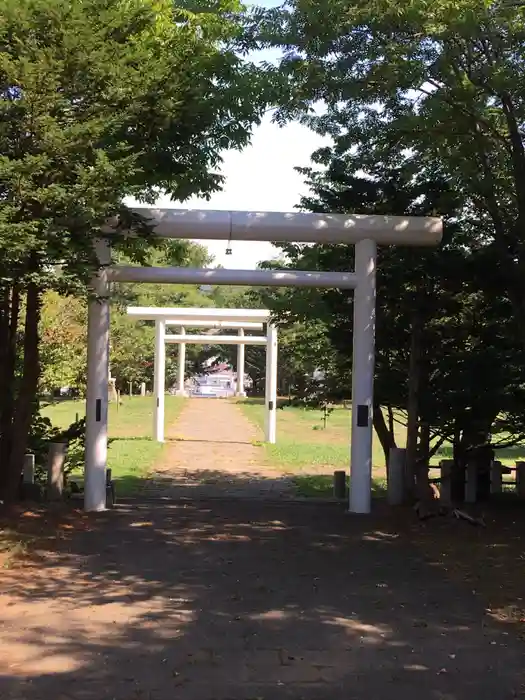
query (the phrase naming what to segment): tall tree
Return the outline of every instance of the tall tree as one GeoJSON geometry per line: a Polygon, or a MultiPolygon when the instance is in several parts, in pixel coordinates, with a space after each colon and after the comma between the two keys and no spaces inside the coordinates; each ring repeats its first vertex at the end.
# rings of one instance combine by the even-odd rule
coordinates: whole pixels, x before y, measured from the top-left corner
{"type": "MultiPolygon", "coordinates": [[[[127,389],[130,381],[136,384],[144,382],[151,388],[153,380],[154,342],[154,325],[150,322],[141,322],[127,316],[126,306],[186,307],[191,306],[205,307],[214,305],[209,295],[193,285],[129,284],[118,283],[112,286],[111,337],[111,347],[110,358],[112,375],[116,378],[117,386],[122,389],[127,389]]],[[[203,246],[181,240],[167,240],[155,249],[150,249],[145,260],[147,264],[159,267],[174,266],[199,268],[212,262],[208,252],[203,246]]],[[[175,379],[178,360],[177,354],[172,346],[167,346],[166,376],[168,385],[175,379]]],[[[188,357],[190,361],[198,352],[195,347],[189,346],[188,357]]],[[[128,262],[127,256],[121,256],[121,262],[128,262]]]]}
{"type": "MultiPolygon", "coordinates": [[[[464,474],[466,461],[483,448],[503,441],[523,439],[524,427],[522,416],[525,353],[514,328],[512,306],[508,297],[496,297],[480,288],[479,279],[484,270],[485,251],[466,246],[468,223],[464,220],[464,202],[443,182],[425,180],[425,171],[416,179],[401,167],[384,173],[382,180],[368,178],[361,173],[350,174],[345,164],[338,158],[323,172],[308,171],[312,195],[302,200],[303,207],[319,211],[380,214],[419,215],[434,211],[445,215],[448,235],[442,248],[426,251],[389,248],[380,250],[378,258],[377,342],[374,424],[388,459],[389,448],[395,445],[394,421],[408,415],[410,465],[419,494],[425,490],[429,455],[447,440],[453,443],[457,475],[464,474]]],[[[285,294],[270,295],[267,302],[284,323],[300,327],[307,338],[311,323],[322,323],[335,353],[315,394],[307,387],[299,391],[298,399],[326,402],[350,398],[353,323],[352,318],[353,294],[343,291],[288,290],[285,294]]],[[[345,271],[353,268],[353,246],[319,244],[314,246],[286,246],[286,250],[292,267],[345,271]]]]}
{"type": "MultiPolygon", "coordinates": [[[[277,115],[281,121],[297,116],[318,133],[331,137],[333,144],[313,155],[315,164],[331,171],[322,193],[302,203],[309,209],[356,211],[356,197],[348,199],[349,185],[361,193],[358,211],[384,213],[449,213],[446,242],[430,267],[418,253],[381,251],[380,276],[394,271],[396,258],[410,281],[407,288],[399,289],[393,277],[389,279],[397,293],[416,292],[409,315],[400,312],[395,326],[401,333],[378,364],[379,379],[382,365],[392,368],[411,357],[410,403],[421,419],[432,417],[454,435],[456,462],[461,463],[475,444],[486,441],[498,411],[511,413],[515,432],[522,425],[516,408],[521,400],[521,350],[515,346],[518,336],[523,347],[525,314],[524,259],[525,174],[523,69],[525,53],[525,8],[519,4],[478,0],[402,2],[398,0],[329,0],[321,6],[311,0],[292,0],[276,10],[255,9],[254,35],[265,45],[279,46],[285,52],[279,68],[288,79],[289,99],[277,115]],[[426,182],[418,200],[403,200],[403,194],[426,182]],[[404,173],[404,182],[385,182],[385,174],[395,171],[404,173]],[[457,199],[455,207],[445,206],[440,193],[457,199]],[[433,309],[436,299],[444,306],[437,317],[433,309]],[[482,379],[490,365],[494,368],[489,381],[482,379]],[[343,181],[345,172],[354,183],[343,181]],[[427,361],[430,353],[439,363],[427,361]]],[[[304,258],[319,255],[319,266],[334,265],[345,255],[331,246],[304,252],[304,258]]],[[[381,309],[377,321],[396,321],[396,315],[381,309]]],[[[315,173],[313,185],[321,187],[322,173],[315,173]]],[[[391,302],[404,306],[399,297],[391,302]]]]}
{"type": "Polygon", "coordinates": [[[278,115],[283,121],[295,114],[316,131],[333,137],[334,145],[317,153],[316,162],[323,164],[340,155],[351,156],[353,172],[360,168],[372,175],[386,166],[405,162],[416,171],[424,167],[436,173],[462,196],[479,225],[468,230],[473,241],[486,246],[491,272],[481,281],[496,294],[506,294],[512,302],[517,326],[523,336],[525,325],[525,288],[522,282],[525,271],[525,151],[523,139],[525,116],[524,68],[525,64],[525,7],[519,3],[484,0],[413,0],[327,0],[322,6],[314,0],[291,0],[276,10],[256,9],[254,31],[262,44],[282,47],[285,53],[279,68],[289,79],[289,99],[278,115]]]}
{"type": "MultiPolygon", "coordinates": [[[[119,213],[138,233],[147,235],[148,227],[128,216],[123,202],[126,197],[153,202],[161,190],[180,200],[197,193],[205,195],[220,187],[221,177],[215,171],[222,150],[241,147],[248,142],[251,126],[259,119],[268,97],[262,72],[238,56],[235,49],[241,38],[240,4],[235,0],[202,3],[198,10],[166,0],[0,0],[0,445],[0,497],[14,497],[25,451],[39,378],[39,327],[43,291],[48,289],[79,294],[98,265],[92,245],[106,219],[119,213]],[[18,348],[17,341],[20,326],[24,329],[18,348]],[[22,360],[15,362],[17,350],[22,360]]],[[[114,234],[113,244],[141,256],[146,246],[139,238],[127,238],[114,234]]]]}
{"type": "Polygon", "coordinates": [[[43,393],[50,393],[61,387],[80,387],[85,372],[87,337],[87,307],[84,299],[70,296],[62,296],[52,290],[44,293],[42,299],[42,310],[39,328],[40,377],[39,390],[43,393]]]}

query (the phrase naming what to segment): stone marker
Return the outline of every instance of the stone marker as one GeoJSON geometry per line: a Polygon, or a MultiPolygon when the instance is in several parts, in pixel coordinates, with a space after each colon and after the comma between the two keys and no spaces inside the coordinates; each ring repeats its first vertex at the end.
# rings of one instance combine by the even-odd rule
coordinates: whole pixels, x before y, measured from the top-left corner
{"type": "Polygon", "coordinates": [[[67,453],[67,443],[50,443],[48,452],[47,473],[47,498],[52,501],[61,500],[63,496],[64,482],[64,466],[67,453]]]}
{"type": "Polygon", "coordinates": [[[502,462],[495,460],[491,462],[490,479],[490,494],[500,494],[502,491],[502,462]]]}
{"type": "Polygon", "coordinates": [[[472,459],[467,462],[465,474],[465,503],[476,503],[477,499],[478,466],[476,460],[472,459]]]}
{"type": "Polygon", "coordinates": [[[406,448],[390,448],[389,456],[389,460],[387,468],[387,498],[389,505],[395,506],[402,505],[405,500],[405,476],[406,448]]]}
{"type": "Polygon", "coordinates": [[[450,505],[452,500],[452,481],[451,476],[452,474],[453,460],[441,460],[440,465],[441,472],[440,489],[440,502],[444,505],[450,505]]]}
{"type": "Polygon", "coordinates": [[[333,493],[335,498],[343,501],[346,497],[346,472],[342,470],[338,470],[333,472],[333,493]]]}
{"type": "Polygon", "coordinates": [[[525,461],[517,461],[516,464],[516,491],[518,496],[525,498],[525,461]]]}
{"type": "Polygon", "coordinates": [[[23,477],[23,484],[34,484],[35,472],[35,454],[26,454],[24,458],[23,477]]]}

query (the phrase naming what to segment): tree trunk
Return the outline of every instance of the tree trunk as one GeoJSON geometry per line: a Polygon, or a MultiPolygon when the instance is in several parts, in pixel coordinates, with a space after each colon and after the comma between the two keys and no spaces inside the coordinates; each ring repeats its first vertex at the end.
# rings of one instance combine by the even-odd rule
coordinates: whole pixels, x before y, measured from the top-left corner
{"type": "Polygon", "coordinates": [[[3,433],[1,428],[3,415],[4,411],[4,407],[9,395],[9,390],[6,381],[7,377],[5,371],[7,354],[7,350],[9,343],[10,304],[10,291],[8,287],[2,287],[0,290],[0,439],[3,433]]]}
{"type": "Polygon", "coordinates": [[[406,459],[407,493],[414,493],[416,485],[418,438],[419,434],[419,407],[420,389],[423,324],[420,312],[416,310],[413,315],[411,330],[411,340],[409,364],[408,395],[407,408],[408,412],[407,423],[407,446],[406,459]]]}
{"type": "Polygon", "coordinates": [[[12,432],[12,446],[2,494],[5,501],[11,501],[16,500],[20,478],[22,472],[25,454],[27,449],[28,439],[37,394],[39,374],[39,326],[41,302],[40,290],[34,283],[30,283],[27,288],[23,351],[24,350],[22,375],[18,395],[15,402],[12,432]]]}
{"type": "Polygon", "coordinates": [[[395,436],[393,430],[387,425],[381,408],[379,404],[374,404],[373,411],[373,425],[383,450],[385,458],[385,464],[387,467],[391,448],[396,447],[395,436]]]}
{"type": "Polygon", "coordinates": [[[476,422],[465,423],[458,439],[454,441],[454,446],[452,480],[452,498],[457,502],[462,502],[465,497],[465,483],[467,463],[471,460],[475,460],[478,477],[484,477],[485,484],[479,495],[488,497],[487,484],[490,493],[490,465],[494,456],[494,452],[489,444],[491,427],[497,415],[492,416],[476,422]]]}
{"type": "Polygon", "coordinates": [[[433,493],[429,481],[430,438],[430,425],[425,422],[421,422],[420,429],[420,437],[417,455],[417,459],[415,475],[415,487],[418,500],[428,500],[433,498],[433,493]]]}
{"type": "Polygon", "coordinates": [[[394,413],[393,409],[391,405],[387,405],[388,423],[388,428],[391,434],[394,438],[395,441],[395,420],[394,413]]]}
{"type": "Polygon", "coordinates": [[[20,291],[17,284],[10,291],[6,290],[2,305],[2,321],[0,333],[0,341],[2,349],[0,363],[0,394],[1,398],[0,419],[0,460],[3,465],[8,465],[11,451],[13,414],[16,392],[16,369],[17,347],[18,324],[20,309],[20,291]]]}

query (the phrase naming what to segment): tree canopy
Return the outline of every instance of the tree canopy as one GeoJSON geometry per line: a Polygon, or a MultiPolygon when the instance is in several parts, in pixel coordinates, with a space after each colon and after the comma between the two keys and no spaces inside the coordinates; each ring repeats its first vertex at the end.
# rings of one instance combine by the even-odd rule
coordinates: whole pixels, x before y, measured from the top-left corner
{"type": "MultiPolygon", "coordinates": [[[[40,372],[39,333],[43,294],[51,290],[61,293],[84,294],[86,284],[98,266],[93,244],[107,218],[118,214],[140,234],[136,237],[112,236],[113,249],[142,260],[152,240],[146,225],[129,216],[123,201],[129,197],[152,203],[162,191],[178,201],[195,194],[207,196],[222,185],[217,169],[224,149],[243,147],[266,106],[269,93],[264,71],[243,58],[241,6],[236,0],[190,4],[156,0],[0,0],[0,388],[0,494],[10,499],[15,494],[35,405],[40,372]]],[[[173,255],[184,258],[184,243],[180,245],[173,255]]]]}
{"type": "MultiPolygon", "coordinates": [[[[505,440],[522,438],[524,293],[523,276],[525,153],[523,145],[523,60],[525,49],[525,8],[515,4],[465,0],[446,2],[379,0],[371,2],[336,0],[323,3],[291,1],[274,10],[255,9],[252,33],[262,45],[282,48],[280,68],[288,83],[288,94],[276,117],[282,121],[297,118],[321,135],[330,137],[332,144],[313,153],[313,167],[303,170],[312,192],[300,204],[307,210],[412,215],[443,215],[446,223],[443,245],[435,251],[380,249],[378,263],[376,403],[394,412],[409,411],[409,443],[417,438],[423,457],[445,437],[453,442],[456,462],[464,465],[465,455],[481,444],[497,441],[501,429],[505,440]]],[[[318,399],[336,398],[349,383],[353,299],[345,292],[290,291],[270,301],[283,323],[324,322],[336,359],[319,389],[318,399]]],[[[284,246],[291,264],[308,269],[348,270],[353,268],[353,251],[345,246],[284,246]]],[[[378,409],[374,420],[386,451],[394,438],[378,409]]]]}
{"type": "Polygon", "coordinates": [[[397,0],[330,0],[321,6],[314,1],[288,2],[276,10],[255,10],[256,34],[263,44],[281,47],[285,53],[279,67],[288,78],[289,98],[279,113],[281,120],[296,116],[319,133],[331,136],[334,144],[314,154],[315,162],[324,165],[343,154],[352,172],[361,169],[373,176],[384,168],[403,162],[416,175],[423,168],[447,182],[450,188],[464,199],[470,218],[469,238],[485,247],[490,273],[483,278],[493,291],[510,295],[518,325],[523,330],[524,291],[523,284],[523,237],[525,209],[525,152],[523,142],[524,109],[523,70],[525,51],[525,8],[519,4],[478,0],[440,1],[418,0],[408,3],[397,0]]]}

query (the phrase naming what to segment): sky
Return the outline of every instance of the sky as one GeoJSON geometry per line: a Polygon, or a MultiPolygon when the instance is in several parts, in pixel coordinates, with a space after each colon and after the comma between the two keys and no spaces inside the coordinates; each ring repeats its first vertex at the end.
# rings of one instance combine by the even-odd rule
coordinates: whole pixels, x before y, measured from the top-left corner
{"type": "MultiPolygon", "coordinates": [[[[293,167],[310,165],[310,154],[327,142],[299,123],[291,123],[283,127],[273,124],[269,113],[258,127],[254,128],[251,144],[241,152],[229,151],[224,153],[221,171],[225,179],[222,191],[214,194],[209,201],[194,197],[182,204],[170,201],[166,196],[156,202],[157,207],[199,209],[277,211],[286,212],[294,210],[302,195],[308,192],[301,175],[295,171],[293,167]]],[[[231,269],[254,269],[258,262],[276,257],[278,252],[271,243],[257,242],[231,242],[232,255],[226,255],[227,241],[198,241],[206,246],[214,257],[214,265],[218,264],[231,269]]],[[[255,61],[276,61],[280,55],[274,51],[261,51],[249,58],[255,61]]],[[[275,0],[258,0],[257,5],[271,7],[281,4],[275,0]]]]}
{"type": "MultiPolygon", "coordinates": [[[[224,154],[224,162],[221,171],[225,178],[223,190],[213,195],[209,201],[194,197],[181,204],[172,202],[166,197],[159,199],[156,206],[170,208],[275,211],[292,211],[299,202],[300,196],[308,191],[302,175],[293,170],[295,166],[305,166],[310,164],[310,154],[323,144],[322,138],[296,122],[283,127],[273,124],[269,114],[254,131],[251,145],[240,152],[230,150],[224,154]]],[[[231,245],[232,255],[225,255],[227,241],[203,241],[215,258],[214,263],[232,269],[254,269],[258,262],[276,257],[277,250],[271,243],[233,241],[231,245]]]]}

